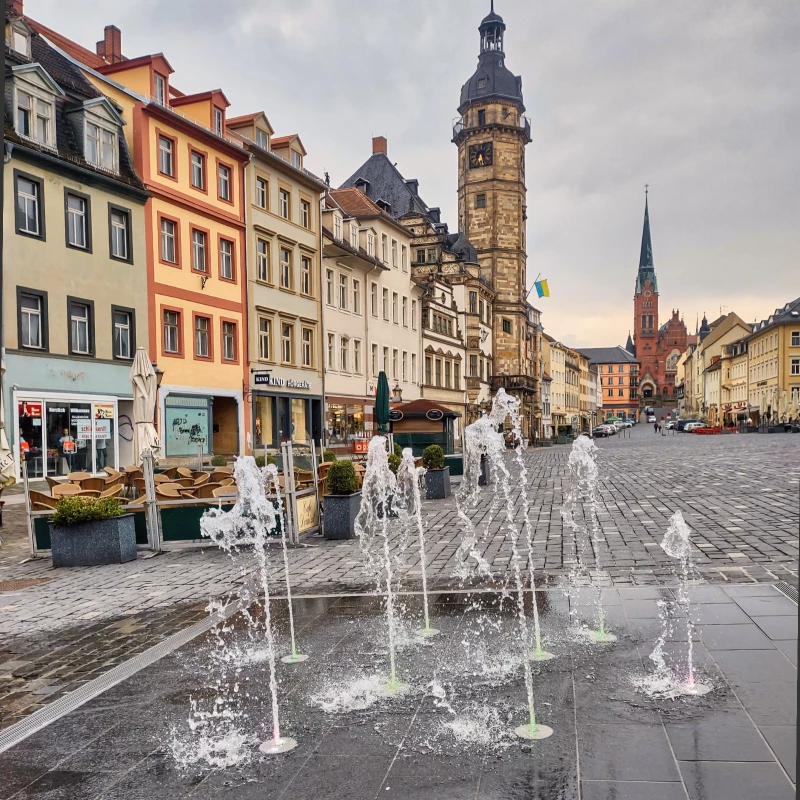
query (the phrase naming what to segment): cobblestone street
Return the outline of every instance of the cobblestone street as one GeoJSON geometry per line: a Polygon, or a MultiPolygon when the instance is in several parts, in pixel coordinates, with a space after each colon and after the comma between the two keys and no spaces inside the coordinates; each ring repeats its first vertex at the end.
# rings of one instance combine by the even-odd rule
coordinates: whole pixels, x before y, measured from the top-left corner
{"type": "MultiPolygon", "coordinates": [[[[709,583],[755,583],[783,581],[797,586],[798,550],[798,497],[800,493],[800,435],[656,436],[649,427],[637,426],[630,436],[599,440],[601,523],[608,548],[602,552],[596,579],[606,585],[631,586],[673,582],[670,562],[659,546],[671,515],[680,508],[693,531],[697,566],[702,578],[709,583]]],[[[0,582],[31,581],[35,584],[0,592],[0,725],[4,726],[203,617],[208,599],[228,593],[244,576],[226,554],[206,546],[175,550],[117,566],[53,570],[49,558],[28,559],[23,505],[7,506],[0,562],[0,582]]],[[[534,562],[543,580],[552,585],[563,580],[576,555],[573,534],[564,528],[559,510],[568,487],[569,446],[527,451],[529,516],[534,528],[534,562]]],[[[370,590],[369,578],[363,573],[357,541],[329,542],[313,537],[289,555],[296,595],[370,590]]],[[[454,498],[425,502],[430,585],[434,588],[450,587],[461,531],[454,498]]],[[[486,520],[491,504],[482,500],[470,515],[476,525],[488,522],[493,532],[483,553],[500,581],[508,570],[510,550],[502,517],[486,520]]],[[[403,579],[404,589],[416,588],[421,571],[412,542],[403,579]]],[[[523,518],[519,484],[513,487],[518,522],[523,518]]]]}

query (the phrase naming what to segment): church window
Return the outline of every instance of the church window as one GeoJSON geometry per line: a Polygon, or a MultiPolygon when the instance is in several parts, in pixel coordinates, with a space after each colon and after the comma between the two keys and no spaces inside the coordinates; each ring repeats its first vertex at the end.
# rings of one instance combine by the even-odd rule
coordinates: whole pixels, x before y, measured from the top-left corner
{"type": "MultiPolygon", "coordinates": [[[[483,127],[486,123],[486,111],[482,109],[478,111],[478,125],[483,127]]],[[[479,88],[481,88],[480,85],[480,79],[479,82],[479,88]]],[[[486,81],[484,80],[484,86],[486,81]]]]}
{"type": "Polygon", "coordinates": [[[425,250],[423,249],[418,249],[417,252],[417,263],[424,263],[425,261],[425,250]]]}
{"type": "Polygon", "coordinates": [[[511,334],[512,331],[511,320],[507,319],[502,319],[502,330],[504,334],[511,334]]]}
{"type": "Polygon", "coordinates": [[[478,89],[482,89],[486,87],[487,83],[487,79],[485,78],[479,78],[477,82],[477,87],[478,89]]]}
{"type": "Polygon", "coordinates": [[[476,195],[475,202],[475,208],[486,208],[486,196],[483,192],[476,195]]]}

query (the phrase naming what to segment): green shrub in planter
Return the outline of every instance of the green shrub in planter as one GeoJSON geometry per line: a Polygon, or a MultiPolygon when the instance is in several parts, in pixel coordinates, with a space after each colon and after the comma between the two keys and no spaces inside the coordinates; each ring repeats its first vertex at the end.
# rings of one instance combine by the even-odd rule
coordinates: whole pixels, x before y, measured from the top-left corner
{"type": "Polygon", "coordinates": [[[222,467],[227,466],[227,460],[224,456],[220,455],[216,455],[212,457],[210,464],[214,467],[222,467]]]}
{"type": "Polygon", "coordinates": [[[334,462],[337,460],[336,455],[333,450],[324,449],[322,455],[323,462],[334,462]]]}
{"type": "Polygon", "coordinates": [[[81,524],[97,520],[105,520],[120,516],[124,514],[120,501],[116,498],[111,497],[105,498],[100,498],[76,496],[65,496],[58,501],[52,518],[53,526],[62,527],[81,524]]]}
{"type": "Polygon", "coordinates": [[[265,466],[266,461],[264,456],[262,455],[257,455],[256,457],[255,455],[255,460],[257,467],[262,468],[265,466]]]}
{"type": "Polygon", "coordinates": [[[358,477],[351,461],[347,460],[337,460],[329,467],[326,478],[326,483],[327,491],[333,495],[347,495],[356,493],[359,489],[358,477]]]}
{"type": "Polygon", "coordinates": [[[422,457],[423,465],[427,470],[441,470],[444,466],[444,456],[443,449],[438,445],[431,445],[424,449],[422,457]]]}
{"type": "Polygon", "coordinates": [[[399,468],[402,460],[401,456],[396,453],[388,454],[388,465],[391,471],[396,475],[399,468]]]}
{"type": "Polygon", "coordinates": [[[399,444],[395,442],[394,445],[393,450],[393,454],[397,456],[398,458],[402,459],[402,448],[399,444]]]}
{"type": "Polygon", "coordinates": [[[277,465],[276,457],[272,455],[268,455],[266,461],[267,465],[277,465]]]}

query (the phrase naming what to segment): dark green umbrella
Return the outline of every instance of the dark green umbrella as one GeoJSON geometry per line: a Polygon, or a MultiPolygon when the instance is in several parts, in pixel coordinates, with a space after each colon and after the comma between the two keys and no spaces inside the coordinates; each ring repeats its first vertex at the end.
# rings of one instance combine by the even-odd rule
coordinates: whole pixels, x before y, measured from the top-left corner
{"type": "Polygon", "coordinates": [[[384,371],[379,372],[376,394],[376,399],[374,413],[374,417],[378,427],[378,432],[387,432],[390,418],[389,391],[389,385],[387,377],[384,371]]]}

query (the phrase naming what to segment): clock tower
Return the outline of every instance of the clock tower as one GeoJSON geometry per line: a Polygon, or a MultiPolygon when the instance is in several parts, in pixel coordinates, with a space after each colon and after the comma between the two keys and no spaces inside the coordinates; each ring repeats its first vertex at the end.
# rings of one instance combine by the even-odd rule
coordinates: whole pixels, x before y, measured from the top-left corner
{"type": "Polygon", "coordinates": [[[530,124],[524,113],[521,78],[506,68],[504,48],[505,23],[492,3],[491,11],[480,23],[480,50],[476,72],[463,86],[458,110],[460,117],[454,124],[453,141],[458,146],[458,193],[459,227],[477,250],[482,276],[491,282],[496,293],[492,319],[493,359],[492,392],[502,386],[522,398],[527,422],[532,421],[538,374],[538,361],[533,344],[542,334],[532,322],[533,311],[527,302],[526,265],[526,233],[525,147],[530,141],[530,124]]]}

